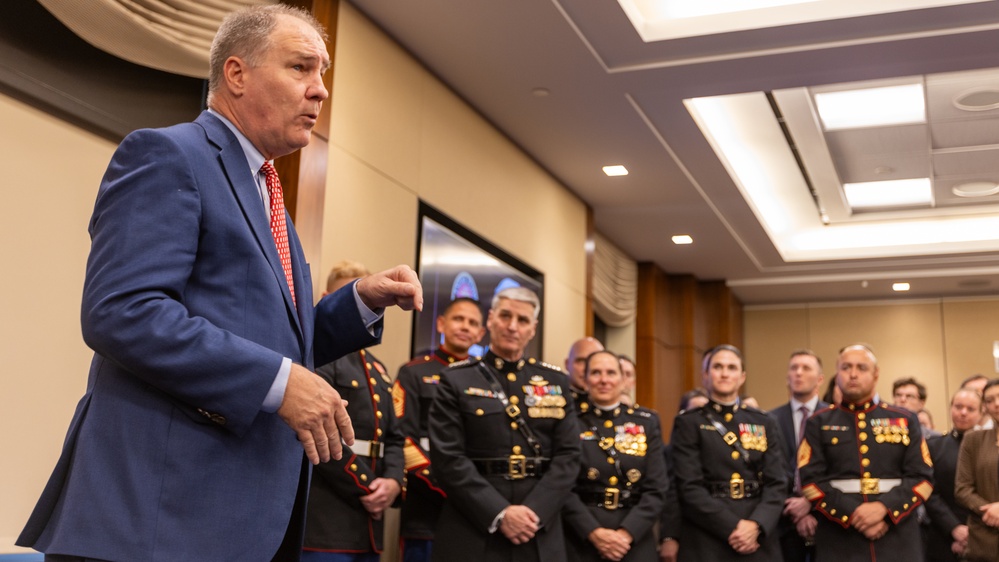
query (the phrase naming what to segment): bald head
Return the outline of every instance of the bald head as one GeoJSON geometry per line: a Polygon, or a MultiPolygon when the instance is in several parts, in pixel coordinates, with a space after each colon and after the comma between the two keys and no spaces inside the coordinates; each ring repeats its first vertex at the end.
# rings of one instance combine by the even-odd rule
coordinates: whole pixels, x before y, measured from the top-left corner
{"type": "Polygon", "coordinates": [[[570,375],[571,385],[578,390],[586,390],[585,375],[585,366],[586,358],[591,354],[598,351],[603,351],[604,347],[597,339],[590,337],[585,337],[573,343],[569,351],[568,356],[565,361],[566,370],[570,375]]]}

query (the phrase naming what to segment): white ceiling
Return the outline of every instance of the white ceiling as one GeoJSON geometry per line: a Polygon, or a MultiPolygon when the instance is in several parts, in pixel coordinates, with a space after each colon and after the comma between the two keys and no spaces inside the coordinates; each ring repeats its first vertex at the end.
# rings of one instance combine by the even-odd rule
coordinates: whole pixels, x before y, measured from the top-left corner
{"type": "MultiPolygon", "coordinates": [[[[999,59],[999,0],[646,42],[642,40],[619,3],[608,0],[509,0],[488,2],[441,0],[351,0],[359,8],[504,133],[593,208],[596,228],[638,261],[653,262],[669,273],[690,274],[704,280],[725,280],[744,304],[762,304],[901,298],[890,290],[893,281],[910,281],[912,289],[904,298],[997,294],[999,282],[999,227],[990,240],[924,240],[893,251],[841,250],[822,257],[795,255],[781,247],[773,226],[759,221],[761,201],[749,202],[684,103],[686,99],[758,92],[779,96],[834,88],[836,84],[915,76],[926,82],[930,123],[905,130],[794,134],[796,148],[813,156],[804,161],[816,191],[845,179],[869,178],[877,166],[883,176],[923,167],[936,178],[935,209],[861,218],[882,230],[865,231],[876,241],[878,232],[932,232],[913,222],[930,213],[956,213],[990,229],[999,195],[976,202],[949,196],[952,184],[992,173],[998,168],[999,109],[971,116],[954,110],[949,100],[970,81],[995,83],[999,59]],[[623,177],[605,177],[601,166],[622,163],[631,173],[623,177]],[[674,234],[692,234],[693,245],[675,246],[669,239],[674,234]],[[932,75],[990,68],[976,75],[932,75]],[[920,156],[907,149],[919,143],[920,156]]],[[[835,223],[821,232],[821,211],[798,169],[774,171],[786,195],[777,196],[792,224],[819,223],[815,235],[836,239],[835,223]]],[[[790,154],[786,139],[761,136],[756,145],[790,154]]],[[[772,111],[752,111],[768,127],[779,127],[772,111]]],[[[905,0],[868,0],[862,5],[881,4],[896,10],[905,0]]],[[[810,116],[798,113],[798,129],[810,116]]],[[[791,101],[780,111],[794,112],[791,101]]]]}

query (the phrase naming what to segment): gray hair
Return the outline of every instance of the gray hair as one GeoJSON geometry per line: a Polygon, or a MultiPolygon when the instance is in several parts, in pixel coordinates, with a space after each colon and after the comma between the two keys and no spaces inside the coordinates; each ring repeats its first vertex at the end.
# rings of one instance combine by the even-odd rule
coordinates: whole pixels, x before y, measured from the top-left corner
{"type": "Polygon", "coordinates": [[[500,300],[505,299],[513,300],[527,303],[532,305],[534,310],[534,320],[538,319],[541,307],[540,301],[538,295],[533,291],[524,287],[510,287],[495,294],[490,305],[494,309],[498,307],[500,300]]]}
{"type": "Polygon", "coordinates": [[[289,16],[302,20],[314,28],[324,41],[328,40],[328,36],[323,25],[311,14],[303,9],[283,4],[247,7],[230,13],[224,18],[211,45],[208,101],[210,106],[213,96],[222,85],[225,61],[230,57],[235,56],[241,58],[251,66],[257,66],[263,54],[271,47],[270,35],[277,23],[279,16],[289,16]]]}

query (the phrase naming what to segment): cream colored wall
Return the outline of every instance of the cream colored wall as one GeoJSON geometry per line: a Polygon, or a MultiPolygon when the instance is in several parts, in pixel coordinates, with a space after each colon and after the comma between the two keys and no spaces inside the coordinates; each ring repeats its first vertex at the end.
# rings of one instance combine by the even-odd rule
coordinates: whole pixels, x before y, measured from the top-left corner
{"type": "Polygon", "coordinates": [[[748,392],[758,398],[762,407],[769,409],[788,401],[785,378],[788,355],[796,348],[810,348],[822,357],[827,373],[834,373],[837,350],[850,343],[861,342],[869,344],[877,354],[880,370],[878,393],[890,402],[892,382],[898,378],[912,376],[927,386],[928,395],[927,406],[938,430],[949,428],[949,399],[965,377],[975,373],[996,376],[991,343],[999,338],[999,298],[941,299],[875,303],[848,303],[833,305],[806,305],[786,307],[745,307],[745,351],[748,369],[748,392]]]}
{"type": "Polygon", "coordinates": [[[5,263],[0,294],[3,321],[0,325],[0,347],[5,373],[0,379],[0,526],[0,553],[19,552],[13,545],[56,461],[75,405],[84,392],[91,354],[80,335],[80,301],[89,242],[87,227],[98,184],[116,145],[0,94],[0,164],[4,171],[4,220],[0,221],[0,262],[5,263]]]}
{"type": "MultiPolygon", "coordinates": [[[[319,278],[340,258],[363,260],[373,270],[401,263],[415,264],[418,203],[421,199],[545,274],[544,360],[560,365],[572,340],[582,336],[585,324],[585,206],[347,3],[342,3],[337,37],[334,88],[332,95],[331,165],[326,202],[322,257],[313,273],[319,278]]],[[[408,360],[411,323],[409,314],[393,311],[387,316],[384,343],[373,350],[393,369],[408,360]]]]}

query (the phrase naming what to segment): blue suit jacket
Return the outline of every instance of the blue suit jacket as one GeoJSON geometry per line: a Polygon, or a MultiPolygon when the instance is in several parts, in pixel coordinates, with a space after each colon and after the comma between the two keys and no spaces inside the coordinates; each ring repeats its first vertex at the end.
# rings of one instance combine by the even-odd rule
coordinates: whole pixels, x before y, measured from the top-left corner
{"type": "Polygon", "coordinates": [[[95,352],[85,393],[76,410],[58,464],[17,543],[43,551],[111,560],[270,560],[286,532],[300,482],[303,452],[294,433],[277,414],[260,410],[284,356],[310,368],[377,341],[364,327],[351,290],[339,291],[312,307],[311,275],[298,239],[288,219],[297,302],[294,308],[263,205],[239,142],[220,120],[205,112],[193,123],[131,133],[120,145],[102,181],[90,227],[92,247],[88,262],[82,308],[83,337],[95,352]]]}

